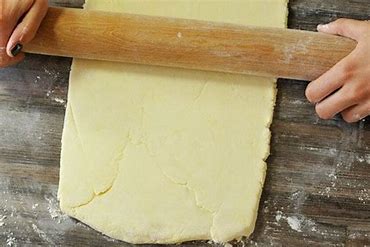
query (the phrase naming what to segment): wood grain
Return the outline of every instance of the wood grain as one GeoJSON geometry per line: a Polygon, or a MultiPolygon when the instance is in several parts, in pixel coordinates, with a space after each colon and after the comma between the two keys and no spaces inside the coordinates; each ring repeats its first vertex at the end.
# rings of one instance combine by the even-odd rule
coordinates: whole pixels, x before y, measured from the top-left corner
{"type": "MultiPolygon", "coordinates": [[[[272,128],[272,153],[268,160],[267,177],[261,201],[256,229],[251,239],[235,245],[240,246],[370,246],[370,123],[368,119],[356,124],[347,124],[338,117],[329,121],[324,121],[317,118],[311,105],[304,98],[305,81],[279,80],[278,85],[278,96],[272,128]],[[296,218],[300,224],[298,229],[293,223],[296,218]]],[[[22,64],[0,71],[0,245],[21,246],[132,246],[126,243],[109,239],[86,226],[61,214],[59,210],[56,198],[58,179],[60,144],[68,86],[68,79],[71,59],[34,55],[30,55],[22,64]]],[[[370,4],[368,0],[291,0],[289,23],[291,28],[313,30],[318,23],[323,23],[339,17],[354,17],[364,19],[370,16],[370,4]]],[[[65,6],[81,6],[82,1],[57,1],[65,6]]],[[[213,245],[204,242],[184,243],[184,246],[209,246],[213,245]]]]}
{"type": "Polygon", "coordinates": [[[34,40],[25,47],[25,51],[32,53],[78,58],[163,66],[254,75],[305,80],[312,80],[321,75],[346,56],[355,48],[356,42],[346,38],[312,32],[271,28],[252,27],[230,24],[171,18],[93,11],[88,11],[64,8],[55,8],[51,7],[34,40]]]}

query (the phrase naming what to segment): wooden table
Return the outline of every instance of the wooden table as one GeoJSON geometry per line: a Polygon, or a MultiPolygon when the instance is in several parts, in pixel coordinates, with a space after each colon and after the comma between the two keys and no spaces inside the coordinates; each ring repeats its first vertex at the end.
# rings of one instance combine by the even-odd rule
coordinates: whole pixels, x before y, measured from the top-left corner
{"type": "MultiPolygon", "coordinates": [[[[247,245],[252,246],[361,246],[370,245],[370,127],[368,119],[356,124],[347,124],[339,118],[328,121],[317,119],[312,105],[307,102],[304,96],[305,82],[280,80],[278,84],[279,92],[272,129],[272,154],[268,160],[268,168],[267,177],[261,201],[256,229],[252,238],[235,244],[241,246],[247,245]]],[[[29,55],[24,63],[0,71],[0,246],[22,246],[26,245],[63,246],[128,246],[129,244],[113,240],[62,214],[59,209],[56,197],[58,181],[61,136],[67,95],[68,81],[71,59],[29,55]]],[[[292,0],[290,4],[289,28],[313,30],[318,23],[324,23],[339,17],[349,17],[363,19],[370,17],[370,0],[292,0]]],[[[84,0],[59,0],[50,2],[62,6],[81,7],[84,0]]],[[[187,246],[206,246],[212,244],[203,242],[183,244],[187,246]]]]}

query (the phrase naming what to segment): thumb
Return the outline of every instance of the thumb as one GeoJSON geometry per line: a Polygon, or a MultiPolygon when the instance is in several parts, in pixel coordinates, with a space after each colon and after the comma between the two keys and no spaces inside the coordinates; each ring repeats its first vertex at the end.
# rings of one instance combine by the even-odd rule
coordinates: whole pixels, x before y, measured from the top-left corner
{"type": "Polygon", "coordinates": [[[369,28],[369,24],[367,22],[363,21],[342,18],[327,24],[322,24],[318,25],[317,29],[320,33],[321,32],[329,34],[338,35],[350,38],[355,40],[358,41],[366,30],[369,28]]]}

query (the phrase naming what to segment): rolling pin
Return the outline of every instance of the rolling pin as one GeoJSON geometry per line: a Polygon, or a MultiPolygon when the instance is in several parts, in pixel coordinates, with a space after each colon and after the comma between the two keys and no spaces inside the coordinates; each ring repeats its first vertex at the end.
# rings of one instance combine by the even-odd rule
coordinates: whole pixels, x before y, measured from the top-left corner
{"type": "Polygon", "coordinates": [[[212,71],[304,80],[313,80],[322,74],[351,52],[356,46],[356,42],[346,38],[313,32],[274,28],[266,28],[191,20],[137,15],[63,8],[50,8],[34,40],[24,48],[26,52],[32,53],[79,58],[165,66],[212,71]]]}

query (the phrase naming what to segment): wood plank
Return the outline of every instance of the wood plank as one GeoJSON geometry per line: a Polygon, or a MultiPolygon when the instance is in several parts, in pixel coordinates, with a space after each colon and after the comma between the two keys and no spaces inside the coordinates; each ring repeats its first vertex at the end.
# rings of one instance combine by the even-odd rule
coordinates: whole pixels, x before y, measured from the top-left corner
{"type": "Polygon", "coordinates": [[[370,2],[366,0],[324,0],[326,1],[318,0],[295,0],[290,2],[289,28],[308,30],[315,30],[317,25],[321,23],[327,23],[336,19],[341,18],[350,18],[362,20],[366,20],[369,19],[370,13],[370,2]]]}
{"type": "MultiPolygon", "coordinates": [[[[360,246],[370,245],[370,126],[368,119],[356,124],[346,124],[338,117],[329,121],[324,121],[317,118],[312,107],[303,96],[307,82],[280,80],[278,84],[278,97],[272,129],[271,155],[268,160],[267,176],[260,206],[256,229],[251,239],[234,244],[238,246],[360,246]]],[[[61,135],[68,87],[68,77],[71,59],[42,56],[28,56],[25,62],[17,66],[0,71],[0,246],[28,246],[32,245],[53,246],[132,246],[125,243],[111,239],[64,215],[60,212],[56,198],[57,193],[61,135]]],[[[366,0],[292,0],[290,4],[290,27],[313,30],[316,24],[344,16],[365,19],[370,15],[370,2],[366,0]]],[[[62,6],[82,7],[83,0],[51,1],[62,6]]],[[[182,246],[211,246],[204,242],[189,242],[182,246]]]]}

